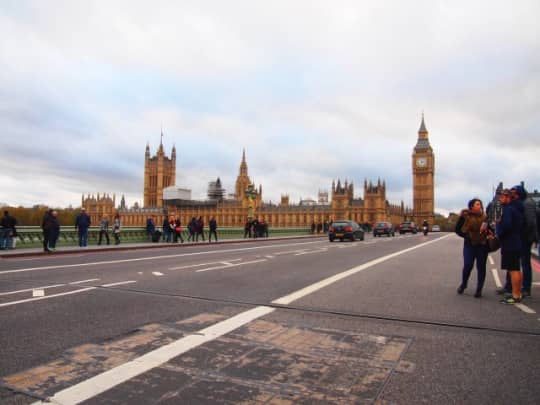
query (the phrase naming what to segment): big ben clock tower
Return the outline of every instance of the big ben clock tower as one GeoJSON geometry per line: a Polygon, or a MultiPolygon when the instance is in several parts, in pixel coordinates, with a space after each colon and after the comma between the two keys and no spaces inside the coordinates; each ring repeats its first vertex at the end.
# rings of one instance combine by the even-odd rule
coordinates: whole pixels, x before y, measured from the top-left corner
{"type": "Polygon", "coordinates": [[[424,120],[424,116],[422,113],[422,120],[420,128],[418,132],[418,139],[412,155],[413,189],[413,219],[419,227],[425,219],[432,227],[434,218],[434,173],[435,161],[433,151],[430,145],[427,131],[424,120]]]}

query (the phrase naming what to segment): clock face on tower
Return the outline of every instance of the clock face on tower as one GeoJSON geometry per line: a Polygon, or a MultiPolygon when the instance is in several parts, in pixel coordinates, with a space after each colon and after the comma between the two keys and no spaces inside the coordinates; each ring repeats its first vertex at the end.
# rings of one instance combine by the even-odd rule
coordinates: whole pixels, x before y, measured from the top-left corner
{"type": "Polygon", "coordinates": [[[417,167],[425,167],[427,164],[427,159],[425,157],[421,157],[416,159],[416,163],[417,167]]]}

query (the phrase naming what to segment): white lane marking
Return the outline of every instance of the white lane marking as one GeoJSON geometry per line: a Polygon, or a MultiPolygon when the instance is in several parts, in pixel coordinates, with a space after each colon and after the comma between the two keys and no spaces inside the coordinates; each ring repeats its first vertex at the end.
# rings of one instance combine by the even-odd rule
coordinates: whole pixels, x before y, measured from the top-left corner
{"type": "MultiPolygon", "coordinates": [[[[274,308],[259,306],[220,322],[214,325],[191,334],[130,361],[59,392],[47,400],[53,403],[64,404],[77,404],[94,397],[118,385],[154,368],[159,366],[184,353],[203,344],[218,338],[261,317],[274,312],[274,308]]],[[[38,401],[33,404],[44,404],[49,402],[38,401]]]]}
{"type": "Polygon", "coordinates": [[[90,282],[97,281],[101,280],[98,278],[94,278],[96,279],[90,279],[73,282],[68,283],[71,285],[73,285],[80,284],[90,282]]]}
{"type": "Polygon", "coordinates": [[[317,291],[334,283],[345,278],[367,269],[375,265],[409,252],[442,240],[452,235],[450,234],[440,238],[426,242],[420,244],[379,258],[366,263],[330,277],[313,284],[276,300],[272,301],[272,304],[287,305],[307,295],[317,291]]]}
{"type": "MultiPolygon", "coordinates": [[[[187,269],[197,267],[201,267],[211,265],[224,263],[224,261],[215,261],[213,262],[203,263],[193,264],[175,267],[168,268],[168,270],[176,270],[187,269]]],[[[229,262],[240,261],[243,259],[239,258],[238,259],[234,259],[226,260],[229,262]]]]}
{"type": "Polygon", "coordinates": [[[514,305],[524,312],[530,314],[534,314],[537,312],[531,308],[527,306],[522,303],[518,303],[514,305]]]}
{"type": "Polygon", "coordinates": [[[222,265],[224,266],[209,267],[211,268],[201,269],[200,269],[195,272],[204,272],[214,270],[224,269],[229,268],[242,266],[244,265],[262,262],[268,261],[265,259],[259,259],[261,260],[256,260],[238,263],[233,264],[231,263],[222,265]]]}
{"type": "MultiPolygon", "coordinates": [[[[91,286],[93,287],[88,287],[66,292],[54,294],[46,296],[34,296],[34,298],[25,299],[21,300],[13,301],[0,304],[0,307],[5,307],[34,301],[64,296],[67,295],[75,294],[92,290],[99,288],[95,286],[91,286]]],[[[136,283],[136,281],[122,281],[124,282],[119,282],[101,285],[100,287],[109,287],[119,285],[127,284],[136,283]]],[[[40,291],[37,289],[32,289],[28,291],[40,291]]]]}
{"type": "Polygon", "coordinates": [[[540,285],[540,282],[534,282],[531,284],[536,285],[540,285]]]}
{"type": "Polygon", "coordinates": [[[129,280],[131,281],[125,281],[112,283],[106,284],[101,285],[101,287],[110,287],[120,285],[122,285],[136,283],[136,281],[135,281],[129,280]]]}
{"type": "Polygon", "coordinates": [[[23,303],[31,302],[40,300],[53,298],[68,295],[80,293],[96,289],[98,287],[87,287],[87,288],[61,293],[51,295],[42,297],[38,297],[27,299],[9,302],[0,304],[0,307],[5,307],[23,303]]]}
{"type": "Polygon", "coordinates": [[[158,276],[163,276],[164,274],[160,272],[159,272],[155,271],[157,272],[152,272],[153,275],[158,276]]]}
{"type": "Polygon", "coordinates": [[[309,254],[316,253],[326,252],[329,250],[327,249],[323,248],[321,249],[310,251],[305,251],[298,253],[295,254],[295,256],[297,256],[309,254]]]}
{"type": "Polygon", "coordinates": [[[274,255],[279,256],[279,255],[294,254],[301,252],[303,252],[303,250],[300,250],[296,249],[298,250],[287,251],[279,252],[275,252],[274,255]]]}
{"type": "Polygon", "coordinates": [[[491,270],[494,280],[495,283],[497,288],[501,288],[502,286],[501,280],[500,280],[497,269],[493,268],[491,270]]]}
{"type": "Polygon", "coordinates": [[[0,296],[18,294],[18,293],[27,292],[40,289],[55,288],[68,285],[74,285],[93,281],[97,281],[100,279],[87,279],[89,280],[84,280],[66,283],[52,285],[35,287],[31,288],[14,291],[0,293],[0,296]]]}
{"type": "Polygon", "coordinates": [[[269,255],[265,255],[264,257],[270,259],[272,259],[276,256],[269,255]]]}
{"type": "Polygon", "coordinates": [[[32,291],[32,297],[44,297],[45,295],[45,291],[41,289],[37,289],[32,291]]]}
{"type": "Polygon", "coordinates": [[[490,264],[492,265],[496,264],[495,263],[491,255],[489,255],[488,258],[490,264]]]}
{"type": "Polygon", "coordinates": [[[24,292],[27,292],[39,289],[54,288],[62,286],[64,286],[67,284],[55,284],[57,285],[53,285],[43,286],[31,288],[19,290],[6,292],[0,293],[0,296],[16,294],[24,292]]]}
{"type": "Polygon", "coordinates": [[[0,271],[0,274],[5,274],[23,272],[46,270],[55,269],[81,267],[98,266],[108,264],[116,264],[133,262],[175,258],[180,257],[196,256],[213,254],[217,254],[246,251],[262,249],[269,249],[279,247],[314,244],[321,243],[320,241],[314,241],[312,242],[302,242],[290,244],[281,244],[260,246],[218,250],[213,250],[172,255],[166,255],[127,259],[105,261],[86,263],[71,264],[36,267],[21,269],[17,269],[0,271]]]}

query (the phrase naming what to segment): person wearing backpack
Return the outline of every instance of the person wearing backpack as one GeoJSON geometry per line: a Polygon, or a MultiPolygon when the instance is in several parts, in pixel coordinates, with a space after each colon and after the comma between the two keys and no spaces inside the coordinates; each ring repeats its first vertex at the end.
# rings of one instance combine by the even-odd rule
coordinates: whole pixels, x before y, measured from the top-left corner
{"type": "Polygon", "coordinates": [[[523,208],[524,222],[521,237],[521,253],[520,255],[523,278],[522,283],[522,290],[521,292],[523,297],[531,297],[532,277],[531,252],[533,243],[537,243],[538,239],[536,224],[536,205],[533,199],[528,196],[528,194],[523,185],[515,185],[511,190],[513,198],[521,201],[523,208]]]}

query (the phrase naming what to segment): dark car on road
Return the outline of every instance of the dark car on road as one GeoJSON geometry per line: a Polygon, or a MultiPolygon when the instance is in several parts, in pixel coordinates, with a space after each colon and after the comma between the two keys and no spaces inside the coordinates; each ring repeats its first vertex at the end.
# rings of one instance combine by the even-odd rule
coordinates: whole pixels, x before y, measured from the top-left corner
{"type": "Polygon", "coordinates": [[[411,221],[406,221],[408,222],[402,222],[400,225],[399,233],[402,234],[409,232],[415,234],[417,233],[417,228],[415,223],[411,221]]]}
{"type": "Polygon", "coordinates": [[[357,223],[353,221],[349,220],[342,220],[333,222],[330,226],[328,234],[329,236],[329,241],[332,242],[336,239],[343,241],[344,239],[348,239],[352,241],[357,240],[364,241],[364,231],[362,227],[357,223]]]}
{"type": "Polygon", "coordinates": [[[396,235],[395,234],[395,230],[393,225],[389,222],[378,222],[373,229],[373,236],[375,237],[383,235],[387,235],[388,237],[396,235]]]}

